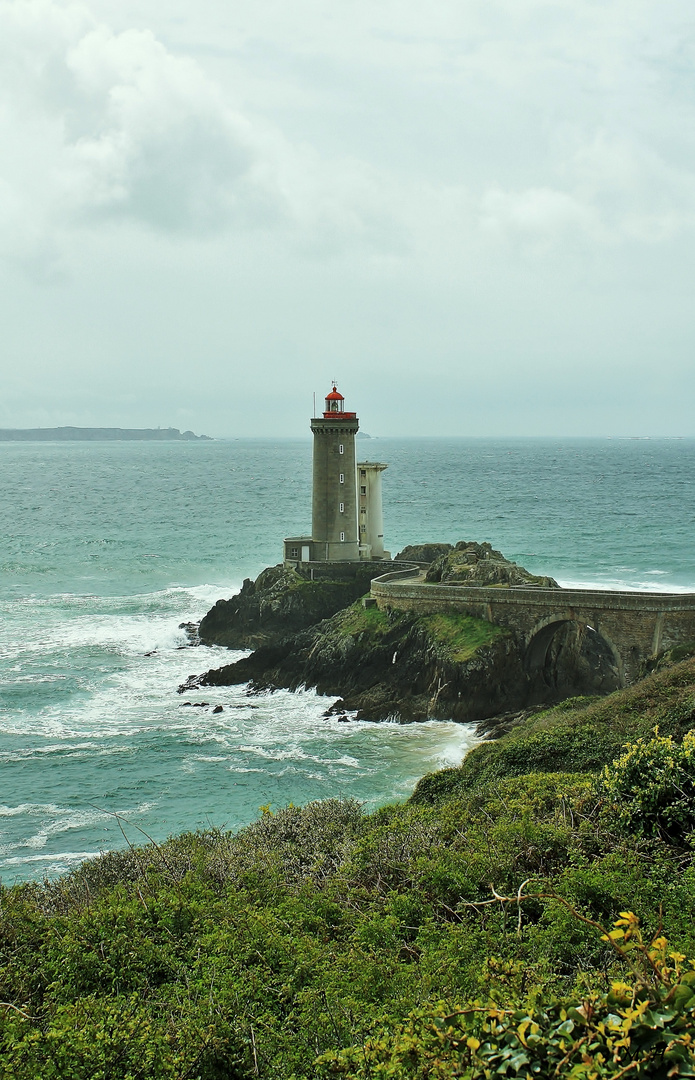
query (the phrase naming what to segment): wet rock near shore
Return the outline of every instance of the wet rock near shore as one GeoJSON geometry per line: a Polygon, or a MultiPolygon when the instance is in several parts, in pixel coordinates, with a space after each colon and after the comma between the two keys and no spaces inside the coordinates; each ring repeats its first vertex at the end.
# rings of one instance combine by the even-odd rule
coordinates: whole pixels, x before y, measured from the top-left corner
{"type": "Polygon", "coordinates": [[[199,624],[192,622],[184,622],[179,624],[179,629],[184,631],[188,645],[182,647],[195,647],[201,644],[198,631],[199,629],[199,624]]]}

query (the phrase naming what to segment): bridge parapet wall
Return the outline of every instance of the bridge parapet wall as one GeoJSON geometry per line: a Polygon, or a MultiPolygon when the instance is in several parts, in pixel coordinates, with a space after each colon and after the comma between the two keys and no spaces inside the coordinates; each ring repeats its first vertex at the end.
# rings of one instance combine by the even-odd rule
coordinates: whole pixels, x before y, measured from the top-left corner
{"type": "MultiPolygon", "coordinates": [[[[582,607],[594,606],[599,609],[634,611],[686,611],[695,612],[695,593],[667,593],[557,588],[553,589],[530,586],[464,586],[433,584],[400,579],[400,573],[380,575],[371,582],[373,596],[405,596],[406,590],[411,590],[409,598],[416,599],[425,593],[434,598],[460,604],[479,602],[502,602],[505,606],[532,607],[542,607],[555,606],[582,607]]],[[[416,570],[407,570],[401,573],[416,574],[416,570]]]]}

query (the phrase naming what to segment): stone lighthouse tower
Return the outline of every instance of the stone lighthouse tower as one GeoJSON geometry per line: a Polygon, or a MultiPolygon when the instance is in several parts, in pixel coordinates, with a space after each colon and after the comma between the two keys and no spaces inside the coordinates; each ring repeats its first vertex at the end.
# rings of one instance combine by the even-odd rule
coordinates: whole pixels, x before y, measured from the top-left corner
{"type": "Polygon", "coordinates": [[[356,560],[360,558],[357,519],[355,437],[360,426],[355,412],[346,412],[344,399],[335,386],[326,397],[323,415],[310,420],[313,436],[312,538],[314,543],[314,558],[329,561],[356,560]]]}
{"type": "Polygon", "coordinates": [[[289,537],[284,540],[284,562],[297,568],[303,563],[308,570],[315,563],[354,563],[363,560],[390,560],[390,554],[384,550],[381,499],[381,472],[387,467],[382,463],[356,462],[355,438],[360,427],[356,412],[345,411],[345,399],[333,383],[332,388],[326,397],[322,415],[311,419],[313,444],[312,537],[289,537]]]}

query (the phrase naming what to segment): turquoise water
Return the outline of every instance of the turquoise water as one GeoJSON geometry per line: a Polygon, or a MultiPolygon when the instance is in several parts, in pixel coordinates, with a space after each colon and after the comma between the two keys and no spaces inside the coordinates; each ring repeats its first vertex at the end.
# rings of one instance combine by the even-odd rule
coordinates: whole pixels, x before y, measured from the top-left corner
{"type": "MultiPolygon", "coordinates": [[[[303,534],[310,526],[311,443],[307,440],[202,443],[0,444],[0,872],[4,883],[59,873],[106,848],[124,844],[116,813],[132,841],[212,825],[234,828],[254,818],[262,804],[279,805],[342,794],[374,806],[408,794],[420,774],[459,760],[475,740],[469,727],[445,723],[407,725],[342,724],[322,716],[330,700],[309,692],[251,697],[239,686],[181,698],[175,690],[184,677],[233,658],[226,650],[189,648],[178,623],[199,619],[214,601],[280,558],[282,536],[303,534]]],[[[390,463],[384,478],[386,537],[393,554],[407,543],[431,540],[485,539],[535,572],[551,574],[567,585],[695,591],[695,440],[380,440],[360,441],[361,456],[390,463]]]]}

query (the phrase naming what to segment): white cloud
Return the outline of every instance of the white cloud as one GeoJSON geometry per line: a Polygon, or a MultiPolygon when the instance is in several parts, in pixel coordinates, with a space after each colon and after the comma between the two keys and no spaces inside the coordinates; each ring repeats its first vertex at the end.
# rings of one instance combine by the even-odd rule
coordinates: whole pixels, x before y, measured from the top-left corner
{"type": "Polygon", "coordinates": [[[396,234],[378,176],[365,162],[324,160],[308,145],[293,146],[273,125],[234,108],[195,60],[173,54],[147,29],[126,29],[118,33],[93,19],[85,8],[42,0],[19,0],[0,4],[0,26],[3,107],[0,116],[0,247],[5,255],[40,265],[65,244],[69,231],[122,219],[165,232],[206,237],[228,229],[282,227],[306,250],[328,252],[350,243],[393,246],[396,234]]]}
{"type": "MultiPolygon", "coordinates": [[[[307,0],[289,14],[271,0],[241,6],[229,34],[235,45],[216,77],[142,25],[113,28],[93,12],[109,9],[103,1],[91,7],[57,0],[0,0],[0,253],[46,268],[80,231],[123,221],[166,234],[206,238],[231,230],[273,230],[292,251],[322,258],[353,250],[400,257],[438,249],[443,260],[504,237],[538,254],[563,244],[651,242],[669,238],[692,225],[695,160],[669,161],[672,148],[658,130],[666,111],[658,98],[670,92],[656,77],[683,48],[675,7],[662,32],[648,36],[654,16],[648,0],[630,5],[498,0],[484,7],[440,2],[426,20],[416,6],[354,4],[331,13],[307,0]],[[311,139],[287,124],[282,97],[291,97],[294,116],[325,117],[311,139]],[[258,52],[260,79],[249,66],[248,50],[258,52]],[[257,88],[274,83],[275,97],[257,88]],[[419,157],[409,149],[421,139],[419,157]]],[[[681,103],[681,128],[691,112],[681,103]]]]}
{"type": "Polygon", "coordinates": [[[658,138],[639,140],[630,132],[612,133],[599,130],[593,140],[577,153],[574,163],[577,183],[596,207],[613,234],[613,238],[633,240],[650,245],[668,240],[692,228],[695,223],[695,169],[692,161],[668,157],[660,146],[658,138]]]}
{"type": "Polygon", "coordinates": [[[262,152],[250,122],[226,106],[213,86],[194,62],[171,55],[149,31],[130,30],[117,35],[102,26],[83,36],[66,55],[66,68],[73,77],[78,104],[71,117],[72,137],[65,151],[65,186],[86,213],[123,214],[163,229],[205,231],[222,228],[233,216],[254,216],[263,205],[277,200],[277,193],[265,190],[256,165],[262,152]]]}
{"type": "Polygon", "coordinates": [[[248,120],[230,108],[194,61],[172,55],[148,30],[129,30],[118,34],[94,22],[82,8],[64,7],[43,0],[0,5],[0,31],[5,57],[3,94],[6,104],[0,118],[3,170],[0,211],[6,250],[31,249],[32,234],[43,232],[46,238],[81,221],[124,216],[160,229],[205,232],[223,227],[230,219],[261,217],[271,205],[276,213],[280,199],[277,189],[270,191],[260,166],[264,148],[248,120]]]}
{"type": "Polygon", "coordinates": [[[481,225],[484,230],[498,235],[526,239],[542,246],[552,242],[560,242],[570,234],[594,241],[602,239],[602,230],[594,210],[566,192],[546,187],[536,187],[517,192],[508,192],[496,187],[484,194],[481,203],[481,225]]]}

